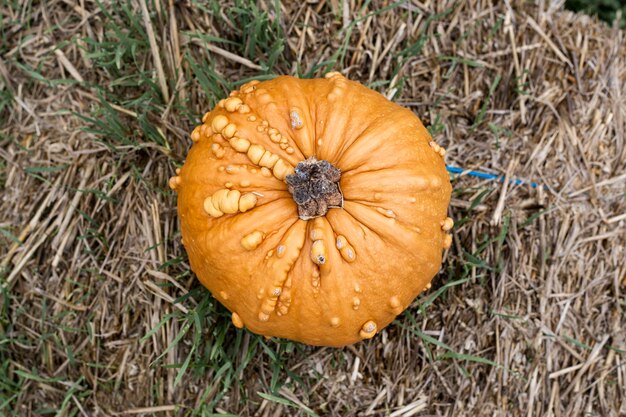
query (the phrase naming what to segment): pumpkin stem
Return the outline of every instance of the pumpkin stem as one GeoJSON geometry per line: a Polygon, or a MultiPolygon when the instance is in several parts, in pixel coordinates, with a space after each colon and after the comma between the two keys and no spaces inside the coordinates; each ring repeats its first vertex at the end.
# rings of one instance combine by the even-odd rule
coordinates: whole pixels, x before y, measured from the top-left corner
{"type": "Polygon", "coordinates": [[[287,175],[286,180],[289,191],[298,206],[298,215],[303,220],[307,220],[318,217],[324,216],[330,208],[343,208],[343,195],[338,184],[341,176],[341,171],[326,160],[318,160],[314,157],[310,157],[296,165],[294,174],[287,175]]]}

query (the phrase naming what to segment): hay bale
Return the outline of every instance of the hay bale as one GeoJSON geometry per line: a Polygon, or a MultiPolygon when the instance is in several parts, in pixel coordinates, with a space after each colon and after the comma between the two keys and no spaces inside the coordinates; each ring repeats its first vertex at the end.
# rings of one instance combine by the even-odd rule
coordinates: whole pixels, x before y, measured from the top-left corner
{"type": "Polygon", "coordinates": [[[162,4],[150,11],[143,0],[126,6],[67,1],[15,8],[4,4],[0,72],[1,259],[0,374],[8,411],[31,416],[48,407],[89,416],[122,412],[182,414],[195,408],[249,415],[284,415],[308,408],[321,415],[598,415],[626,415],[625,217],[626,44],[624,31],[541,2],[450,1],[410,3],[327,1],[289,2],[274,10],[274,2],[260,1],[256,7],[237,8],[229,1],[205,9],[190,2],[162,4]],[[455,175],[451,214],[458,222],[453,245],[433,289],[375,339],[341,350],[319,349],[269,341],[230,328],[225,313],[191,277],[178,237],[173,195],[164,191],[169,177],[189,146],[188,132],[199,116],[237,80],[257,76],[268,64],[277,73],[319,75],[334,66],[350,78],[365,82],[418,113],[447,151],[450,165],[539,183],[539,188],[455,175]],[[191,351],[190,367],[179,376],[174,365],[184,363],[191,351]]]}

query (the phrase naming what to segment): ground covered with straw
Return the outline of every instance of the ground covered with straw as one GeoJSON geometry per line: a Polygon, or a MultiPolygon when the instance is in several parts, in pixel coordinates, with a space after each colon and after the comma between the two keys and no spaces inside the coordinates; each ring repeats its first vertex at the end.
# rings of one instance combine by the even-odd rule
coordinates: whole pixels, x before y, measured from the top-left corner
{"type": "Polygon", "coordinates": [[[626,416],[626,141],[626,33],[587,16],[576,15],[545,1],[409,1],[313,0],[305,2],[244,1],[54,0],[43,2],[3,1],[0,13],[0,416],[214,415],[425,416],[626,416]],[[331,69],[364,83],[419,114],[439,144],[447,147],[447,164],[539,183],[539,187],[454,175],[450,214],[456,221],[453,243],[432,288],[375,338],[343,349],[317,348],[257,336],[234,328],[227,312],[195,280],[180,242],[174,194],[166,184],[191,144],[189,133],[204,112],[242,82],[285,74],[318,77],[331,69]]]}

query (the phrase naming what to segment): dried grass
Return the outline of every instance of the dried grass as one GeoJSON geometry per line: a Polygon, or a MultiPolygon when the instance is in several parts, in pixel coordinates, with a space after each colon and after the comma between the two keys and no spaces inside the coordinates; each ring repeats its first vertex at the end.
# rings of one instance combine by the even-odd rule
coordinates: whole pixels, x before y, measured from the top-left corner
{"type": "Polygon", "coordinates": [[[0,141],[2,312],[0,319],[0,397],[8,401],[0,411],[6,415],[37,416],[48,410],[65,415],[208,415],[213,412],[263,416],[310,414],[345,416],[367,415],[626,416],[626,316],[625,223],[626,33],[552,4],[484,0],[390,3],[378,0],[363,8],[361,1],[284,2],[278,16],[269,0],[257,2],[269,21],[264,33],[272,41],[276,27],[284,34],[286,48],[275,57],[260,43],[250,52],[236,20],[228,23],[233,1],[204,9],[187,1],[104,3],[110,17],[91,0],[55,0],[2,6],[0,76],[0,141]],[[190,275],[179,239],[174,197],[165,184],[191,143],[187,134],[198,118],[233,81],[256,76],[267,62],[276,73],[322,74],[327,59],[350,78],[367,83],[418,113],[448,151],[448,164],[540,182],[537,188],[457,176],[451,214],[458,221],[453,244],[434,288],[375,339],[340,350],[297,346],[236,331],[190,275]],[[122,68],[93,54],[120,46],[107,41],[135,34],[144,38],[122,56],[122,68]],[[112,35],[110,23],[123,20],[125,6],[137,21],[112,35]],[[178,369],[193,348],[193,365],[176,384],[178,369]],[[233,41],[207,44],[189,33],[205,34],[233,41]],[[183,332],[199,311],[203,332],[183,332]],[[98,127],[84,117],[107,120],[98,127]],[[198,74],[214,77],[203,83],[198,74]]]}

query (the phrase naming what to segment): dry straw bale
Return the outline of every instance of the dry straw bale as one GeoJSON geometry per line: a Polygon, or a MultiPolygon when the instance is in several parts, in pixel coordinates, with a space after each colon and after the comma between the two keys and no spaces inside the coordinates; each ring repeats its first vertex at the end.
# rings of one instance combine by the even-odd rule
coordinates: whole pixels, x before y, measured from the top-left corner
{"type": "Polygon", "coordinates": [[[90,0],[53,0],[45,2],[3,2],[0,53],[0,185],[2,291],[0,325],[1,392],[14,396],[0,413],[32,416],[49,409],[86,416],[130,412],[148,415],[184,415],[206,403],[234,414],[266,416],[303,414],[303,406],[321,415],[353,416],[362,415],[616,416],[626,414],[625,213],[626,42],[624,32],[588,17],[565,12],[559,3],[486,0],[402,2],[318,0],[284,3],[277,12],[272,1],[258,0],[258,13],[269,22],[265,43],[285,37],[284,49],[272,57],[233,19],[235,2],[137,1],[98,4],[90,0]],[[453,246],[433,289],[377,338],[340,350],[294,346],[236,331],[227,324],[226,312],[210,300],[191,275],[179,240],[173,195],[165,184],[191,143],[187,133],[231,81],[260,75],[268,62],[274,62],[273,73],[322,75],[329,60],[348,77],[368,84],[415,111],[431,127],[437,141],[448,149],[448,164],[535,181],[546,187],[535,188],[466,177],[456,178],[451,215],[458,220],[453,246]],[[176,384],[177,368],[165,365],[183,363],[194,345],[193,365],[176,384]],[[196,334],[193,312],[212,312],[199,318],[203,330],[196,334]],[[190,325],[194,328],[172,343],[190,325]]]}

